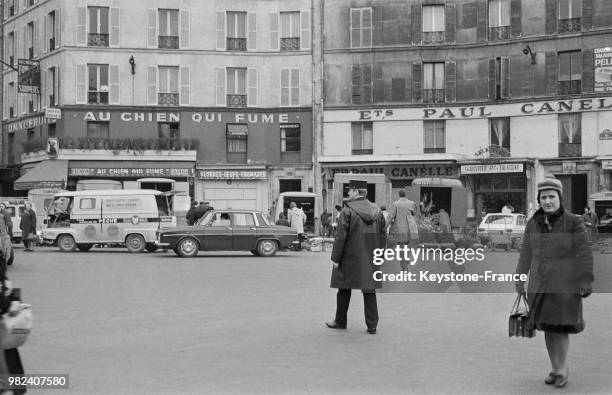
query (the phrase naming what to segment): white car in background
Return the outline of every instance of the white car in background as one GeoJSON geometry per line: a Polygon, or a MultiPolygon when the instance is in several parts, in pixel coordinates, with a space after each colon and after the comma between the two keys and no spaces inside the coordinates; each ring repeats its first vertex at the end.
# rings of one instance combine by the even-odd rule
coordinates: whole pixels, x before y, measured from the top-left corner
{"type": "Polygon", "coordinates": [[[523,214],[489,213],[483,219],[479,225],[477,231],[477,235],[483,244],[488,244],[492,247],[499,245],[503,245],[506,249],[515,248],[520,250],[522,242],[522,236],[524,232],[527,221],[527,217],[523,214]]]}

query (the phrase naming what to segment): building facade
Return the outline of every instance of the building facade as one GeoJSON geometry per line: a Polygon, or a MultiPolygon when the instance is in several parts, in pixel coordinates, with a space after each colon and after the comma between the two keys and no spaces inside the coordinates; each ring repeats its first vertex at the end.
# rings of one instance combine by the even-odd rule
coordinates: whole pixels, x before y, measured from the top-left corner
{"type": "Polygon", "coordinates": [[[612,108],[610,48],[612,43],[612,3],[604,0],[516,0],[418,1],[345,1],[325,2],[324,16],[325,118],[320,164],[324,172],[328,207],[338,203],[341,196],[334,180],[337,173],[383,173],[392,193],[375,195],[377,204],[388,204],[397,198],[397,190],[418,183],[421,193],[412,197],[448,210],[465,210],[468,220],[477,221],[484,212],[498,212],[509,201],[516,211],[531,214],[537,208],[535,184],[548,173],[556,175],[564,184],[564,205],[573,212],[582,213],[590,194],[611,187],[610,171],[612,108]],[[464,208],[451,207],[451,186],[455,184],[458,179],[467,191],[464,208]]]}

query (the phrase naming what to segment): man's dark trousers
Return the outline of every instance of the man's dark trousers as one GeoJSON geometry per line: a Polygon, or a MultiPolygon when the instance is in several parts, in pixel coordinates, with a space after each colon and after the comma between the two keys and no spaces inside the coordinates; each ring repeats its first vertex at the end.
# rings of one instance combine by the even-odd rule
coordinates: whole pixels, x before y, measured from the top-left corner
{"type": "MultiPolygon", "coordinates": [[[[364,309],[366,325],[370,329],[376,329],[379,318],[377,308],[376,294],[374,290],[362,290],[364,299],[364,309]]],[[[351,295],[351,289],[338,289],[337,298],[337,308],[335,320],[337,326],[346,327],[347,323],[347,316],[351,295]]]]}

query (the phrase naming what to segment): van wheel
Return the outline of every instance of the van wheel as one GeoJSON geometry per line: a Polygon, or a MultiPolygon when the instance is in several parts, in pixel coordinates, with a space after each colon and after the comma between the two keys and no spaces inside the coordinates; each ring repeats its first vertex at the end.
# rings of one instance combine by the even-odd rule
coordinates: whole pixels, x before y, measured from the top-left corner
{"type": "Polygon", "coordinates": [[[76,248],[76,244],[74,238],[70,235],[63,234],[65,235],[59,235],[57,242],[59,249],[64,252],[71,252],[75,250],[76,248]]]}
{"type": "Polygon", "coordinates": [[[126,246],[129,252],[134,253],[140,253],[144,251],[146,245],[145,240],[143,236],[139,234],[131,234],[127,236],[126,241],[126,246]]]}
{"type": "Polygon", "coordinates": [[[77,247],[80,251],[86,252],[90,250],[93,246],[93,244],[78,244],[77,247]]]}
{"type": "Polygon", "coordinates": [[[199,251],[199,245],[195,239],[189,237],[181,240],[178,244],[176,250],[177,254],[181,257],[193,257],[197,255],[199,251]]]}
{"type": "Polygon", "coordinates": [[[146,243],[145,248],[148,252],[153,252],[157,251],[158,247],[153,243],[146,243]]]}
{"type": "Polygon", "coordinates": [[[262,240],[257,243],[257,251],[260,256],[262,256],[267,257],[272,256],[276,253],[278,249],[278,245],[276,241],[274,240],[262,240]]]}

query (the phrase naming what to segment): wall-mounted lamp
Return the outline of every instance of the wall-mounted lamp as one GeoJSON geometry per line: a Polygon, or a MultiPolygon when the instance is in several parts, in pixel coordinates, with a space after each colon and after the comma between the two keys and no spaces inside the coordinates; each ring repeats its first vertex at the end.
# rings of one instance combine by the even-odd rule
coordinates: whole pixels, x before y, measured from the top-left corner
{"type": "Polygon", "coordinates": [[[129,61],[129,63],[131,67],[131,74],[134,75],[135,73],[135,67],[136,65],[135,60],[133,56],[130,56],[129,61]]]}
{"type": "Polygon", "coordinates": [[[524,55],[526,55],[530,56],[531,60],[531,64],[534,65],[536,64],[536,57],[535,59],[536,54],[533,52],[532,51],[529,45],[526,45],[523,49],[522,51],[524,55]]]}

